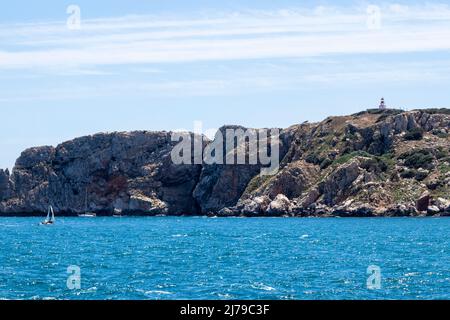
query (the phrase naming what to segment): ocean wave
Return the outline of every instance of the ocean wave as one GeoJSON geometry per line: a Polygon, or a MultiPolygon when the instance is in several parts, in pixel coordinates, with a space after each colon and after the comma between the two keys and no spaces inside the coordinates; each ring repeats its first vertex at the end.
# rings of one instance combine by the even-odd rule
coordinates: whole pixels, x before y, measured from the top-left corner
{"type": "Polygon", "coordinates": [[[266,291],[274,291],[277,290],[273,287],[263,284],[265,283],[260,283],[258,282],[251,285],[251,287],[255,289],[266,291]]]}
{"type": "Polygon", "coordinates": [[[188,237],[188,235],[186,234],[175,234],[171,236],[175,238],[188,237]]]}

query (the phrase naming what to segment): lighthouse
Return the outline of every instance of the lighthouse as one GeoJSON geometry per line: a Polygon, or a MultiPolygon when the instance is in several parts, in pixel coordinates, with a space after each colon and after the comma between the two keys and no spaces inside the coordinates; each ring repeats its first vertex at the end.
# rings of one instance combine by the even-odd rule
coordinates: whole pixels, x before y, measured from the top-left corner
{"type": "Polygon", "coordinates": [[[385,102],[384,98],[381,98],[380,104],[379,107],[380,110],[386,110],[387,108],[385,104],[385,102]]]}

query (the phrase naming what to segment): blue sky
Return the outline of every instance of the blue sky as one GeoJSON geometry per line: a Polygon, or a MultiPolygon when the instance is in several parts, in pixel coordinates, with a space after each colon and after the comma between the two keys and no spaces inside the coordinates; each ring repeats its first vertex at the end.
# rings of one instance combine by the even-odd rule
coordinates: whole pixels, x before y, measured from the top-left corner
{"type": "Polygon", "coordinates": [[[409,109],[421,107],[450,107],[450,6],[444,2],[402,1],[202,1],[133,0],[123,1],[29,1],[17,0],[0,6],[0,104],[2,112],[0,168],[11,168],[22,150],[30,146],[53,145],[78,136],[104,131],[193,129],[193,121],[202,120],[205,129],[219,127],[224,124],[240,124],[251,127],[287,126],[305,121],[318,121],[329,115],[343,115],[376,106],[382,95],[390,106],[409,109]],[[75,3],[81,10],[81,30],[71,30],[67,26],[67,6],[75,3]]]}

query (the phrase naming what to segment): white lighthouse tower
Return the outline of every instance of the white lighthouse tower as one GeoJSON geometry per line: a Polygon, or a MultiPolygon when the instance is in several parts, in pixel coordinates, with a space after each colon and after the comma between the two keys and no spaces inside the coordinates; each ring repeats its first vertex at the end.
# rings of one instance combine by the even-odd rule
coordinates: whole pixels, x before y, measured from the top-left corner
{"type": "Polygon", "coordinates": [[[381,110],[385,110],[387,109],[384,98],[382,97],[380,102],[379,109],[381,110]]]}

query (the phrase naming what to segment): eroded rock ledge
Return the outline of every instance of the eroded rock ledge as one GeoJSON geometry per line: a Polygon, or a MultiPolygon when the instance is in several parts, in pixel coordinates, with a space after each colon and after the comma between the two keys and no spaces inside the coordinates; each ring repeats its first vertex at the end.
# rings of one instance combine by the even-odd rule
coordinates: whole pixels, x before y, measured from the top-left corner
{"type": "MultiPolygon", "coordinates": [[[[122,210],[123,214],[136,215],[303,216],[395,216],[450,215],[450,109],[430,110],[405,112],[394,110],[370,110],[349,116],[331,117],[319,123],[296,125],[281,131],[280,142],[281,165],[278,174],[271,176],[260,176],[260,165],[176,165],[172,163],[170,154],[176,143],[171,141],[171,132],[134,132],[99,134],[79,138],[61,144],[56,147],[47,146],[28,149],[22,153],[11,173],[7,170],[0,170],[0,215],[43,215],[50,203],[59,215],[75,215],[87,210],[110,216],[116,208],[122,210]]],[[[205,139],[204,147],[211,142],[205,139]]]]}

